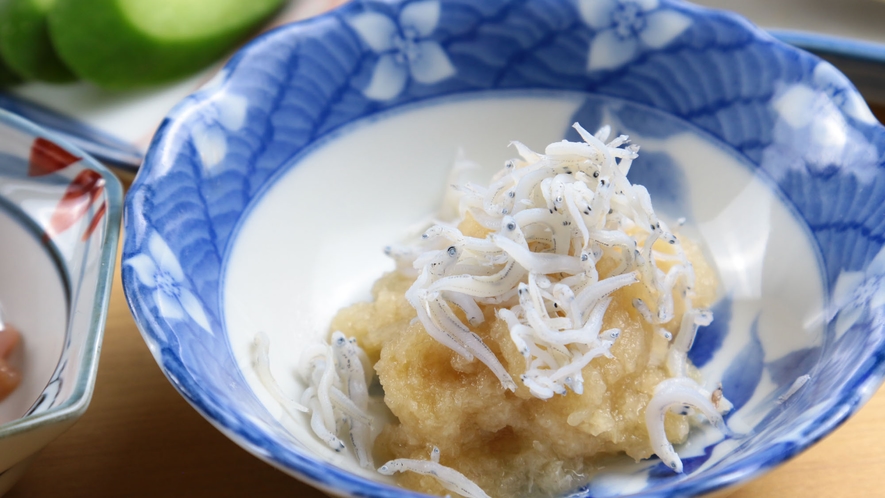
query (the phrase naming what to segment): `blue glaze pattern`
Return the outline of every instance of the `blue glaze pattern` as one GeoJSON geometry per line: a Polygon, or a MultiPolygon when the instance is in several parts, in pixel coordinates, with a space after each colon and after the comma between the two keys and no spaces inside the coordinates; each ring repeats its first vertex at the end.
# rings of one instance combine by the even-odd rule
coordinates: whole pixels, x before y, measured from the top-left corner
{"type": "MultiPolygon", "coordinates": [[[[221,291],[224,263],[245,212],[285,173],[316,145],[357,120],[440,97],[507,91],[568,91],[594,95],[575,117],[602,115],[594,100],[625,101],[666,114],[724,144],[770,183],[806,226],[819,254],[827,300],[827,333],[818,350],[792,352],[790,357],[769,358],[757,337],[731,356],[733,371],[754,367],[733,378],[736,402],[752,398],[763,375],[771,376],[781,394],[799,374],[794,368],[813,368],[814,390],[804,389],[765,415],[746,439],[710,443],[701,456],[686,457],[687,475],[666,474],[653,466],[636,471],[644,483],[636,496],[692,495],[724,488],[779,464],[833,430],[870,396],[885,374],[885,251],[885,129],[877,123],[851,84],[826,62],[781,43],[736,16],[672,0],[602,1],[505,0],[387,1],[362,0],[317,18],[271,31],[239,51],[216,80],[178,105],[162,124],[126,201],[123,281],[130,307],[157,361],[182,395],[241,445],[310,482],[353,496],[417,496],[358,477],[315,459],[282,436],[283,428],[265,411],[240,374],[226,338],[221,291]],[[827,398],[814,398],[809,392],[828,392],[827,398]]],[[[691,211],[676,194],[681,182],[669,174],[667,185],[650,170],[636,172],[669,198],[673,209],[691,211]]],[[[628,112],[619,116],[624,127],[652,137],[666,137],[673,131],[628,112]]],[[[702,363],[720,351],[726,329],[716,324],[693,357],[702,363]]],[[[577,496],[608,496],[619,493],[617,487],[590,483],[577,496]]],[[[649,161],[668,167],[665,154],[649,161]]]]}

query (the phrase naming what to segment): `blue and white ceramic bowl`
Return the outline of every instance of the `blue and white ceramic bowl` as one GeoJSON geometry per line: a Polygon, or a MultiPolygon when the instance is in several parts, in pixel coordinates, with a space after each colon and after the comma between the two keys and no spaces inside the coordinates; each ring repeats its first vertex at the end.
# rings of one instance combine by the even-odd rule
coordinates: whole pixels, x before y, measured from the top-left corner
{"type": "Polygon", "coordinates": [[[631,179],[647,186],[660,213],[687,219],[687,228],[705,245],[722,279],[722,298],[716,306],[714,324],[701,331],[690,355],[711,388],[719,382],[735,407],[727,423],[746,438],[724,440],[718,432],[699,429],[679,449],[687,472],[676,476],[656,459],[609,468],[576,492],[577,496],[689,495],[722,489],[763,473],[818,441],[858,409],[882,381],[885,332],[885,167],[885,133],[848,80],[827,62],[778,42],[739,17],[673,0],[446,0],[378,1],[362,0],[312,20],[272,31],[245,47],[210,85],[182,102],[162,125],[126,201],[123,279],[131,309],[158,363],[182,395],[227,435],[260,458],[328,492],[344,496],[411,495],[317,442],[303,420],[289,420],[256,378],[249,361],[249,347],[257,331],[270,336],[273,374],[294,399],[303,388],[293,376],[303,344],[324,335],[336,309],[366,297],[372,281],[394,265],[383,257],[382,246],[402,238],[412,224],[433,212],[442,198],[449,169],[458,151],[484,166],[475,175],[482,179],[516,153],[506,144],[515,138],[536,149],[561,138],[578,139],[569,126],[577,120],[590,130],[607,123],[643,146],[631,179]],[[805,374],[811,379],[784,402],[778,400],[805,374]]]}
{"type": "Polygon", "coordinates": [[[117,179],[101,165],[78,149],[68,145],[56,136],[10,113],[0,110],[0,300],[3,321],[21,331],[22,341],[9,362],[21,369],[22,382],[0,405],[0,495],[12,486],[39,450],[71,426],[86,411],[94,387],[116,253],[122,207],[122,189],[117,179]]]}

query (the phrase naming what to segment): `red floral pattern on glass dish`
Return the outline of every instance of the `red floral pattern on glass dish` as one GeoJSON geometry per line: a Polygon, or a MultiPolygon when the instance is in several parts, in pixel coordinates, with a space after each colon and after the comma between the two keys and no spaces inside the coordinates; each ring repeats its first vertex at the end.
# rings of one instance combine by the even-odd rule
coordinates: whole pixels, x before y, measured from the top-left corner
{"type": "MultiPolygon", "coordinates": [[[[89,169],[84,169],[75,176],[66,189],[51,217],[43,241],[48,241],[51,237],[69,229],[78,221],[87,215],[93,204],[99,200],[104,188],[104,180],[99,173],[89,169]]],[[[41,176],[57,173],[82,159],[51,141],[38,136],[33,142],[30,149],[28,176],[41,176]]],[[[107,208],[106,203],[102,201],[85,230],[82,237],[83,242],[91,236],[107,208]]]]}
{"type": "Polygon", "coordinates": [[[11,486],[37,451],[64,431],[86,410],[93,389],[104,320],[113,272],[121,211],[122,190],[118,180],[107,169],[77,148],[14,115],[0,111],[0,255],[0,301],[5,312],[0,320],[0,392],[5,388],[6,373],[15,374],[4,370],[3,361],[20,373],[17,385],[0,404],[0,495],[11,486]],[[12,326],[21,333],[20,342],[12,348],[3,345],[12,326]]]}

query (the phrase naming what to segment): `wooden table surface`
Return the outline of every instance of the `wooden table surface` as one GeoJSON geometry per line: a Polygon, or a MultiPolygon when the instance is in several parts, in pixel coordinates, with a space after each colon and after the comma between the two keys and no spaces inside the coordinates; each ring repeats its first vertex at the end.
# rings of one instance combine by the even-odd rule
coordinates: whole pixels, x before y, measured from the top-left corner
{"type": "MultiPolygon", "coordinates": [[[[76,425],[41,452],[20,481],[6,496],[10,498],[62,496],[67,497],[178,497],[237,497],[241,496],[318,498],[325,495],[264,463],[230,441],[198,414],[175,390],[161,372],[143,341],[127,307],[122,289],[118,259],[94,396],[86,413],[76,425]]],[[[794,459],[731,494],[731,498],[885,497],[885,391],[883,387],[860,411],[828,437],[794,459]]],[[[881,119],[885,118],[885,106],[873,109],[881,119]]]]}

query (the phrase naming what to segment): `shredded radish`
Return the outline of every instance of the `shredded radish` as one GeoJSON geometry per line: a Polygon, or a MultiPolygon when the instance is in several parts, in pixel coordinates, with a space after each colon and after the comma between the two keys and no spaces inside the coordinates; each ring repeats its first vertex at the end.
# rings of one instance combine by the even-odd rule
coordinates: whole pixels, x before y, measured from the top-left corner
{"type": "Polygon", "coordinates": [[[582,369],[596,357],[608,356],[621,331],[603,327],[610,294],[632,285],[645,285],[654,301],[633,300],[637,312],[670,344],[663,361],[671,377],[679,380],[678,388],[661,389],[646,417],[654,449],[678,473],[683,468],[662,431],[664,414],[674,406],[695,406],[724,428],[714,416],[730,405],[719,390],[716,407],[709,393],[687,377],[687,354],[699,326],[710,324],[712,313],[692,306],[694,271],[678,240],[654,211],[648,191],[642,185],[632,185],[626,176],[640,149],[624,135],[607,142],[611,129],[603,126],[594,136],[575,122],[574,126],[584,142],[558,142],[548,145],[542,155],[517,142],[513,142],[521,158],[507,162],[488,187],[470,183],[457,187],[460,219],[470,217],[490,232],[484,239],[464,235],[454,224],[437,223],[425,232],[418,247],[398,248],[393,255],[402,272],[419,274],[406,294],[427,334],[468,360],[479,359],[500,381],[504,389],[516,391],[517,383],[478,335],[469,329],[482,321],[479,305],[495,304],[497,316],[507,323],[514,344],[525,358],[525,373],[518,379],[535,397],[546,399],[571,392],[583,393],[582,369]],[[596,265],[604,258],[615,261],[615,269],[601,277],[596,265]],[[674,296],[678,292],[684,308],[681,318],[674,315],[674,296]],[[676,336],[661,327],[675,319],[681,320],[676,336]],[[672,250],[664,254],[654,248],[656,241],[666,241],[672,250]],[[666,274],[657,265],[659,256],[671,264],[666,274]],[[462,309],[469,323],[462,323],[452,308],[462,309]]]}
{"type": "MultiPolygon", "coordinates": [[[[650,363],[665,366],[670,378],[659,383],[644,413],[652,450],[674,471],[683,472],[683,465],[664,432],[666,413],[701,414],[726,435],[731,434],[721,415],[732,408],[720,387],[711,393],[689,377],[687,353],[699,328],[712,322],[711,312],[693,307],[695,272],[679,241],[655,212],[647,189],[630,183],[626,176],[640,149],[624,135],[609,141],[610,126],[591,135],[576,122],[574,126],[584,142],[555,142],[541,154],[513,141],[520,158],[506,162],[487,188],[471,183],[453,186],[460,220],[471,219],[489,231],[483,239],[463,234],[455,224],[438,222],[428,229],[415,246],[390,246],[384,250],[396,263],[397,271],[415,280],[404,295],[428,335],[468,361],[479,360],[499,380],[503,390],[516,391],[521,383],[538,399],[584,392],[583,369],[598,357],[612,357],[611,349],[621,336],[621,329],[605,326],[607,313],[618,292],[634,285],[644,286],[646,299],[634,298],[631,305],[664,345],[651,355],[650,363]],[[494,306],[496,318],[506,324],[514,345],[526,361],[524,372],[516,380],[474,329],[486,320],[481,306],[494,306]],[[657,262],[666,262],[664,273],[657,262]]],[[[348,447],[341,438],[346,434],[355,457],[363,467],[372,468],[372,419],[368,414],[367,359],[355,341],[336,331],[329,342],[307,347],[302,358],[307,386],[301,400],[310,414],[310,424],[317,437],[338,452],[348,447]]],[[[467,497],[487,497],[486,493],[461,473],[439,464],[439,450],[434,447],[430,460],[395,459],[376,469],[385,475],[408,471],[433,476],[446,488],[467,497]]],[[[267,367],[266,339],[256,338],[256,369],[264,384],[274,384],[267,367]]],[[[287,410],[302,408],[289,401],[276,389],[268,388],[287,410]]],[[[785,398],[802,386],[800,378],[785,398]]]]}

